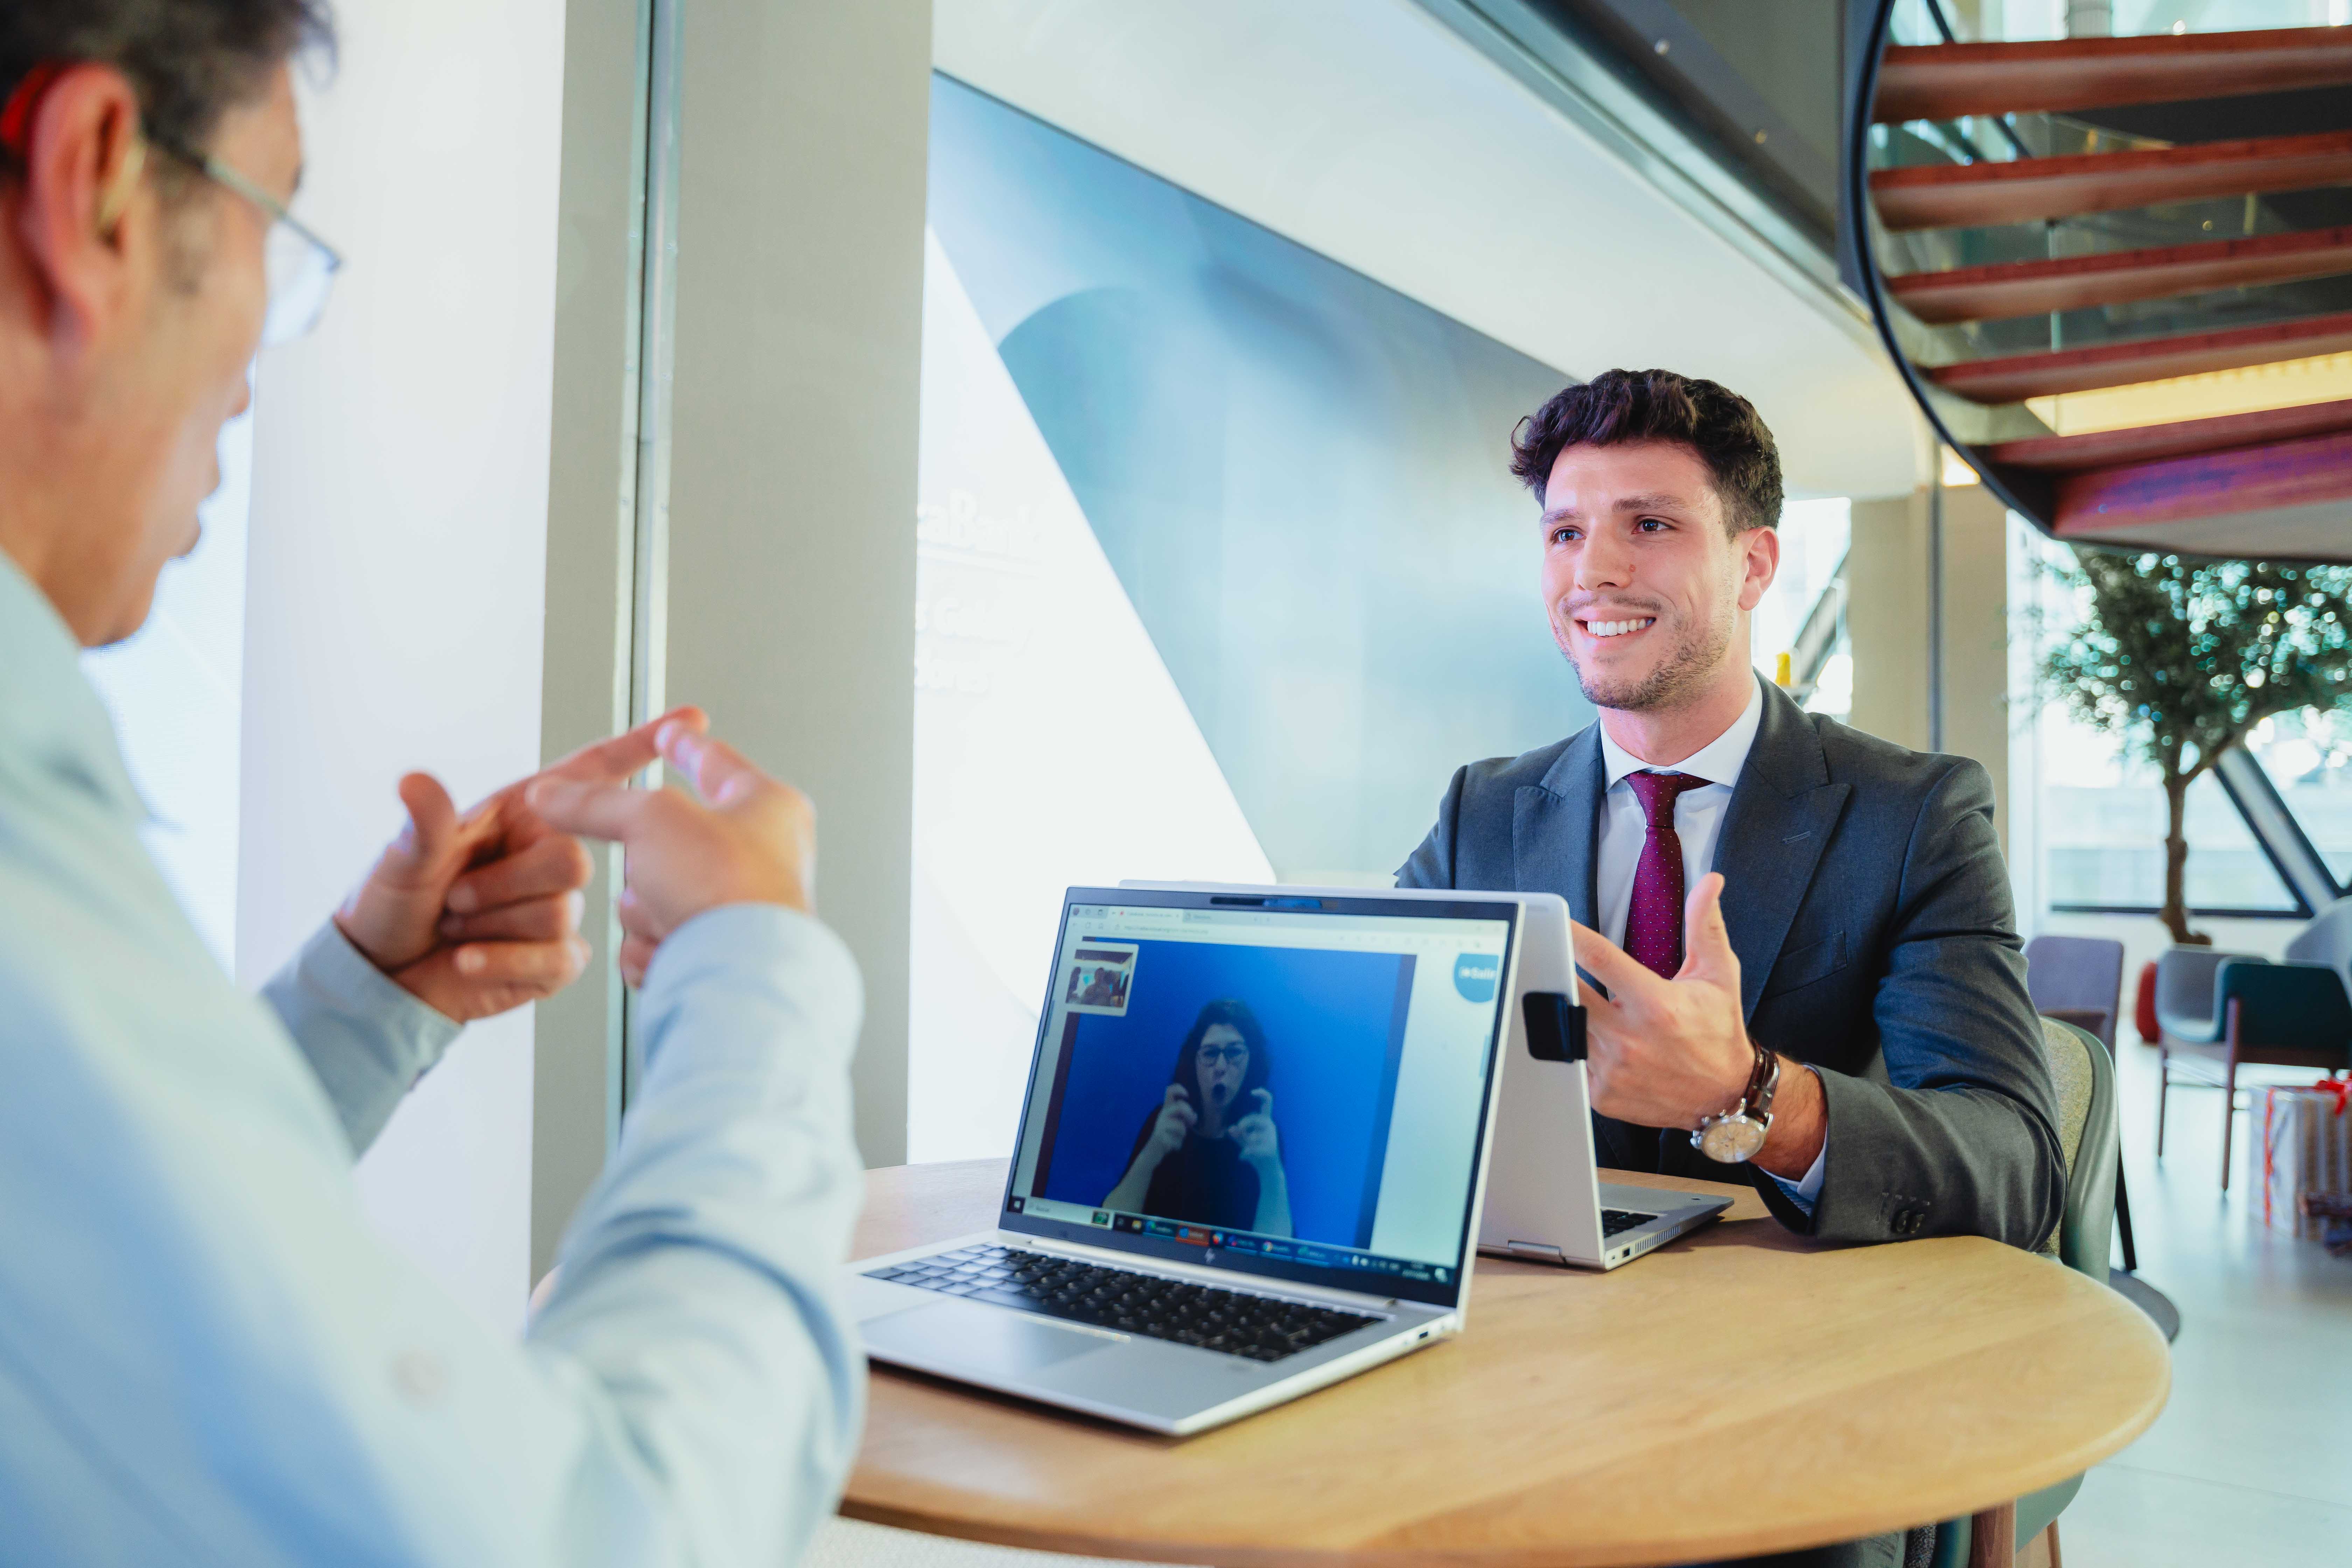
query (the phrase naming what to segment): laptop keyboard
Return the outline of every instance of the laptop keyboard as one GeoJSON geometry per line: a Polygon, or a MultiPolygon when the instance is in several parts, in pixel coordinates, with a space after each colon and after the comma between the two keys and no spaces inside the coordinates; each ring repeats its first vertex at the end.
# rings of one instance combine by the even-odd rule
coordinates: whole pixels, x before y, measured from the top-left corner
{"type": "Polygon", "coordinates": [[[1046,1316],[1269,1362],[1281,1360],[1381,1320],[1374,1317],[1076,1261],[1056,1256],[984,1244],[868,1273],[867,1277],[1046,1316]]]}
{"type": "Polygon", "coordinates": [[[1657,1215],[1603,1208],[1601,1215],[1604,1239],[1656,1220],[1657,1215]]]}

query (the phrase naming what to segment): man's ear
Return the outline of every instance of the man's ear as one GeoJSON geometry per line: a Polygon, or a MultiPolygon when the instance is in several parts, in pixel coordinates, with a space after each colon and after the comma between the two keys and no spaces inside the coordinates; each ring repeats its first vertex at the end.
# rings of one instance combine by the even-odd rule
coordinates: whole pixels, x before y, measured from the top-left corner
{"type": "Polygon", "coordinates": [[[1759,526],[1744,531],[1738,542],[1742,552],[1743,577],[1738,602],[1743,612],[1754,610],[1777,576],[1780,555],[1780,541],[1776,527],[1759,526]]]}
{"type": "Polygon", "coordinates": [[[146,157],[136,93],[123,74],[109,67],[83,63],[65,70],[42,93],[26,129],[22,184],[15,226],[47,312],[51,339],[87,342],[134,306],[140,261],[158,242],[158,214],[152,192],[142,181],[146,157]]]}

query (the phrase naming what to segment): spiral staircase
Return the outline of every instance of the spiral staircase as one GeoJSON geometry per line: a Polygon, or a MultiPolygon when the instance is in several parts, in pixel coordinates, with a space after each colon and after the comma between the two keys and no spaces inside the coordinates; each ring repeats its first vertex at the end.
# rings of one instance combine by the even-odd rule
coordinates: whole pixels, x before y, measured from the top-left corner
{"type": "Polygon", "coordinates": [[[2080,543],[2276,560],[2352,562],[2352,25],[2195,32],[2022,42],[1969,41],[1937,0],[1858,0],[1853,9],[1841,214],[1849,265],[1912,389],[1945,439],[2005,501],[2053,536],[2080,543]]]}

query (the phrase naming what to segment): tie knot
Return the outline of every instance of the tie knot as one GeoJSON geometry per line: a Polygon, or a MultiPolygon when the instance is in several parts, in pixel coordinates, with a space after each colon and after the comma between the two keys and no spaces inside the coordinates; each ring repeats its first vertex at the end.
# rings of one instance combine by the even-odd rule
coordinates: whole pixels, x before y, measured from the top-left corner
{"type": "Polygon", "coordinates": [[[1626,780],[1643,806],[1648,824],[1652,830],[1673,830],[1675,804],[1680,794],[1688,789],[1705,785],[1709,781],[1683,773],[1640,771],[1626,774],[1626,780]]]}

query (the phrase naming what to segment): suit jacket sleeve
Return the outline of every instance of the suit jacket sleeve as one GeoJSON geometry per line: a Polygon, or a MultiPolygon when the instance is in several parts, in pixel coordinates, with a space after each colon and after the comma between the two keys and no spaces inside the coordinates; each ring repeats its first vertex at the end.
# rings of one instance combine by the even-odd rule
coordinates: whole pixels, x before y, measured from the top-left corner
{"type": "Polygon", "coordinates": [[[1455,847],[1463,798],[1469,770],[1466,766],[1457,769],[1440,801],[1438,816],[1429,834],[1396,874],[1395,886],[1407,889],[1453,889],[1455,885],[1455,847]]]}
{"type": "Polygon", "coordinates": [[[1975,1234],[2032,1248],[2054,1229],[2063,1211],[2065,1181],[2054,1094],[2030,998],[2004,865],[1993,830],[1991,781],[1979,764],[1966,761],[1932,787],[1915,823],[1906,851],[1874,1009],[1882,1056],[1863,1077],[1819,1068],[1827,1105],[1827,1156],[1823,1184],[1810,1223],[1777,1185],[1759,1175],[1759,1188],[1783,1221],[1832,1241],[1874,1242],[1935,1235],[1975,1234]]]}

